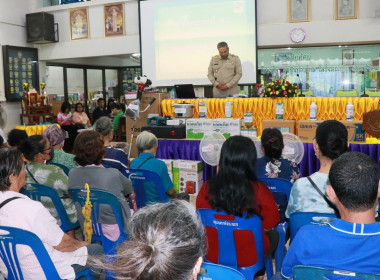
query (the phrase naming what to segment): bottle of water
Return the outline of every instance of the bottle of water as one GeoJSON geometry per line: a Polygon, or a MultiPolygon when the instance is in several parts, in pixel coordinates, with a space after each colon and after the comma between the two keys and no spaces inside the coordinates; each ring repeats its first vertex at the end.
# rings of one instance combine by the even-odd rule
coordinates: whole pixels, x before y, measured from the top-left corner
{"type": "Polygon", "coordinates": [[[354,116],[354,107],[352,103],[350,102],[349,102],[346,107],[346,120],[351,121],[353,120],[354,116]]]}
{"type": "Polygon", "coordinates": [[[310,105],[310,120],[316,120],[317,118],[317,107],[316,103],[312,102],[310,105]]]}
{"type": "Polygon", "coordinates": [[[170,92],[170,99],[175,99],[175,92],[173,87],[170,92]]]}

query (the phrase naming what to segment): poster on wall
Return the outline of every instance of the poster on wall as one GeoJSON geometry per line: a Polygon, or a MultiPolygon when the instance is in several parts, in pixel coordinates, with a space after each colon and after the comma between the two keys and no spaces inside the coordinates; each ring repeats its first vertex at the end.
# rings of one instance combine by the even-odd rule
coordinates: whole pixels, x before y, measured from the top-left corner
{"type": "Polygon", "coordinates": [[[81,8],[71,9],[69,11],[70,33],[70,39],[73,40],[84,39],[88,39],[89,37],[89,28],[88,11],[88,7],[83,7],[85,8],[81,8]]]}
{"type": "Polygon", "coordinates": [[[354,50],[352,49],[348,49],[350,50],[343,50],[342,53],[342,64],[345,65],[354,65],[354,50]]]}
{"type": "Polygon", "coordinates": [[[291,22],[305,22],[310,21],[310,0],[288,0],[288,21],[291,22]]]}
{"type": "Polygon", "coordinates": [[[7,45],[2,47],[3,55],[4,79],[5,93],[7,101],[17,101],[24,98],[23,84],[28,83],[30,88],[32,87],[39,91],[38,57],[38,48],[32,48],[12,46],[7,45]]]}
{"type": "Polygon", "coordinates": [[[120,36],[121,36],[125,35],[124,18],[124,8],[123,3],[116,3],[114,4],[108,5],[104,5],[104,19],[105,37],[120,36]]]}

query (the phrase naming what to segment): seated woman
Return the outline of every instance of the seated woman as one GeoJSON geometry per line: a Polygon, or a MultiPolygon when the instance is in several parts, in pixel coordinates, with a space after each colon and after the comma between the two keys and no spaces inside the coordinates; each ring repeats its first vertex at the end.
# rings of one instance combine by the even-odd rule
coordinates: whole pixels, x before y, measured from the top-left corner
{"type": "Polygon", "coordinates": [[[72,116],[72,120],[73,124],[78,126],[80,128],[91,128],[92,126],[90,121],[87,115],[83,110],[83,106],[82,103],[76,103],[75,106],[75,111],[72,116]]]}
{"type": "Polygon", "coordinates": [[[284,146],[283,137],[281,132],[276,128],[265,128],[262,133],[261,140],[262,149],[265,155],[264,157],[258,159],[255,168],[255,172],[257,176],[262,177],[277,178],[281,178],[289,181],[293,184],[300,176],[300,171],[297,163],[281,157],[284,146]]]}
{"type": "MultiPolygon", "coordinates": [[[[139,152],[140,152],[139,157],[135,158],[131,163],[130,168],[137,169],[141,169],[153,171],[159,175],[162,181],[165,191],[168,196],[172,196],[176,194],[176,190],[173,188],[173,184],[169,176],[168,170],[166,164],[160,160],[155,157],[157,150],[158,145],[158,141],[157,137],[153,134],[147,131],[143,131],[137,136],[136,141],[136,145],[139,152]]],[[[154,186],[149,186],[151,187],[145,188],[147,204],[156,202],[160,201],[157,190],[154,186]]]]}
{"type": "Polygon", "coordinates": [[[113,167],[117,168],[120,172],[124,172],[128,167],[128,158],[123,150],[115,147],[113,142],[111,142],[113,138],[114,134],[113,125],[111,120],[107,117],[101,117],[96,121],[95,126],[95,130],[100,133],[104,142],[105,151],[104,164],[106,165],[108,164],[113,167]]]}
{"type": "Polygon", "coordinates": [[[311,182],[308,178],[299,178],[294,184],[291,191],[285,217],[289,217],[293,212],[298,212],[334,213],[334,209],[330,207],[326,201],[312,185],[311,181],[315,183],[316,187],[325,195],[326,186],[329,184],[328,175],[333,161],[348,150],[348,133],[346,127],[341,122],[334,120],[323,121],[317,128],[316,133],[316,138],[313,143],[315,153],[320,162],[320,170],[310,175],[311,182]]]}
{"type": "MultiPolygon", "coordinates": [[[[13,227],[29,231],[37,235],[44,245],[61,279],[75,279],[75,274],[89,267],[88,257],[99,257],[104,253],[100,244],[87,244],[86,242],[77,240],[64,233],[49,212],[40,202],[32,200],[28,197],[20,193],[21,188],[25,185],[25,172],[24,163],[20,151],[6,148],[0,150],[0,202],[3,206],[0,212],[0,224],[3,226],[13,227]]],[[[47,279],[42,271],[36,258],[29,250],[22,249],[17,251],[18,255],[18,260],[22,269],[24,279],[47,279]]],[[[0,274],[7,278],[12,280],[12,276],[8,278],[8,272],[2,260],[0,260],[0,274]]],[[[93,280],[99,279],[100,269],[95,269],[92,267],[91,269],[93,280]]]]}
{"type": "MultiPolygon", "coordinates": [[[[104,168],[101,164],[105,153],[102,140],[99,133],[89,130],[80,133],[74,143],[74,150],[75,160],[80,166],[72,169],[69,174],[69,188],[83,188],[87,182],[91,189],[97,189],[106,191],[115,195],[119,200],[123,214],[124,230],[128,235],[128,221],[131,215],[129,205],[127,198],[133,191],[131,181],[121,174],[117,169],[111,168],[104,168]]],[[[116,220],[110,207],[105,207],[103,212],[100,215],[100,221],[102,225],[103,232],[107,238],[113,241],[117,240],[120,234],[116,220]]],[[[77,209],[79,221],[83,229],[83,217],[80,206],[78,204],[77,209]]]]}
{"type": "Polygon", "coordinates": [[[67,153],[62,150],[62,147],[66,137],[66,134],[64,130],[55,125],[51,125],[44,130],[43,135],[43,136],[47,138],[53,148],[54,155],[50,161],[48,162],[51,163],[56,163],[61,164],[67,167],[69,170],[77,166],[76,162],[74,160],[74,155],[72,154],[67,153]]]}
{"type": "MultiPolygon", "coordinates": [[[[53,158],[54,152],[51,145],[47,139],[41,135],[33,135],[24,140],[20,145],[19,149],[20,149],[24,156],[28,161],[25,167],[26,171],[26,183],[35,183],[50,186],[56,190],[64,206],[70,220],[73,224],[77,222],[77,213],[73,202],[68,193],[68,178],[60,167],[52,165],[47,165],[46,162],[53,158]]],[[[44,199],[43,197],[42,202],[45,206],[56,219],[59,220],[58,214],[50,199],[44,199]]],[[[67,232],[74,237],[74,231],[72,230],[67,232]]]]}
{"type": "MultiPolygon", "coordinates": [[[[204,183],[198,195],[196,202],[196,209],[203,208],[222,210],[229,214],[237,216],[241,216],[242,212],[246,212],[248,216],[257,215],[262,219],[264,248],[264,252],[265,256],[272,255],[277,246],[278,240],[278,233],[272,229],[280,221],[276,203],[270,190],[257,179],[254,170],[257,156],[255,146],[252,140],[246,137],[240,136],[233,136],[224,142],[221,151],[217,174],[208,181],[204,183]]],[[[254,260],[252,255],[253,247],[253,241],[251,237],[240,232],[236,239],[242,241],[237,244],[237,258],[239,266],[249,266],[254,264],[254,260]]],[[[265,272],[265,268],[256,274],[255,279],[262,279],[265,272]]],[[[208,236],[208,240],[212,240],[216,238],[211,232],[208,236]]],[[[217,252],[209,250],[209,254],[216,256],[217,252]]],[[[214,246],[211,250],[217,250],[214,246]]]]}
{"type": "Polygon", "coordinates": [[[57,121],[61,128],[68,132],[68,138],[66,139],[64,148],[65,152],[70,153],[72,152],[73,143],[74,143],[77,133],[77,127],[73,125],[72,120],[71,106],[70,103],[66,101],[62,103],[61,108],[61,112],[58,113],[57,117],[57,121]]]}
{"type": "Polygon", "coordinates": [[[193,207],[187,202],[179,200],[174,200],[169,203],[159,203],[142,208],[135,213],[131,219],[130,223],[131,233],[128,240],[121,244],[118,251],[116,264],[110,267],[121,279],[137,279],[196,280],[202,263],[206,248],[204,240],[205,236],[205,230],[193,207]]]}

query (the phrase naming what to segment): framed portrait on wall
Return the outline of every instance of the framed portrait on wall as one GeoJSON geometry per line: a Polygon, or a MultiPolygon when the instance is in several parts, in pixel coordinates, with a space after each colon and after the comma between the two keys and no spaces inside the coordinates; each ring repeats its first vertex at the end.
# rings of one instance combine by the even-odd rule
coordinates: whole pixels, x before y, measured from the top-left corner
{"type": "Polygon", "coordinates": [[[116,3],[108,5],[104,5],[104,23],[105,37],[120,36],[121,36],[125,35],[124,12],[124,7],[123,3],[116,3]]]}
{"type": "Polygon", "coordinates": [[[87,39],[89,38],[89,28],[88,11],[88,7],[84,7],[82,8],[70,9],[69,11],[70,33],[70,39],[72,40],[87,39]]]}
{"type": "Polygon", "coordinates": [[[291,22],[305,22],[310,21],[310,0],[288,0],[288,21],[291,22]]]}
{"type": "Polygon", "coordinates": [[[7,101],[16,101],[21,100],[24,96],[23,84],[28,83],[29,87],[33,87],[38,92],[40,88],[39,80],[38,63],[38,49],[36,48],[21,47],[5,45],[6,46],[2,46],[3,56],[4,78],[5,94],[7,101]]]}
{"type": "Polygon", "coordinates": [[[343,50],[342,53],[342,64],[345,65],[354,65],[354,50],[352,49],[348,49],[350,50],[343,50]]]}
{"type": "Polygon", "coordinates": [[[338,20],[353,19],[357,19],[358,17],[358,0],[334,0],[334,11],[335,19],[338,20]]]}

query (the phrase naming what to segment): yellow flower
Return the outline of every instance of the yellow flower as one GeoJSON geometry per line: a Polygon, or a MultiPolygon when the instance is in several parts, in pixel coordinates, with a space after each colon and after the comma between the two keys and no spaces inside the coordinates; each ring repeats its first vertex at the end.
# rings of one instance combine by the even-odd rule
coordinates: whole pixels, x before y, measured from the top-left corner
{"type": "Polygon", "coordinates": [[[276,91],[276,95],[279,95],[279,91],[276,91]]]}
{"type": "Polygon", "coordinates": [[[272,89],[270,88],[268,88],[268,91],[272,91],[272,89]]]}
{"type": "Polygon", "coordinates": [[[282,86],[282,90],[285,90],[285,86],[282,86]]]}
{"type": "Polygon", "coordinates": [[[290,89],[287,91],[290,93],[293,91],[290,89]]]}

